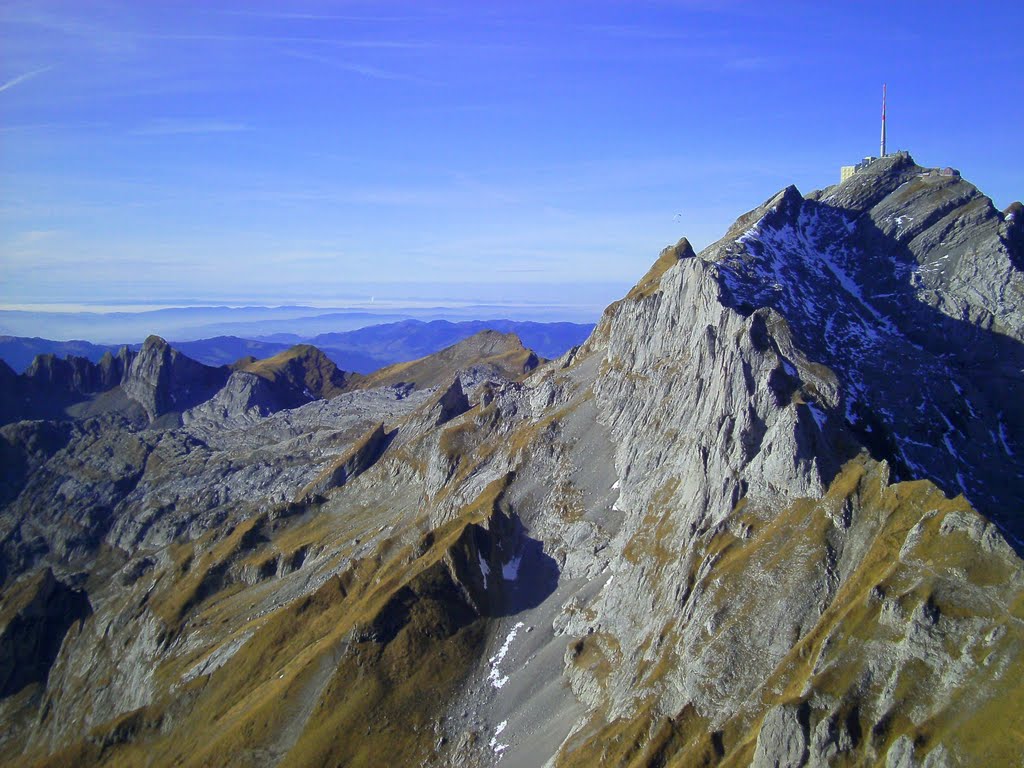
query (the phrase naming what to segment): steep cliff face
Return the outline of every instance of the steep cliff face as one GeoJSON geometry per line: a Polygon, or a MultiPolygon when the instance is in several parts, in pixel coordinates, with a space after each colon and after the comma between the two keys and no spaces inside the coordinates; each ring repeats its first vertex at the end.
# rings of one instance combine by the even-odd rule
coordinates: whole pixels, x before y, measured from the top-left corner
{"type": "Polygon", "coordinates": [[[50,569],[45,569],[36,577],[27,581],[19,592],[8,595],[4,602],[4,610],[0,618],[0,696],[5,697],[18,693],[28,685],[45,682],[51,666],[59,651],[66,633],[72,624],[87,617],[91,611],[86,594],[57,580],[50,569]]]}
{"type": "Polygon", "coordinates": [[[142,405],[151,421],[169,413],[179,413],[207,400],[223,386],[230,373],[224,368],[213,368],[194,361],[172,349],[163,339],[150,335],[130,364],[121,383],[122,389],[128,397],[142,405]]]}
{"type": "Polygon", "coordinates": [[[120,384],[121,372],[115,371],[113,363],[123,359],[110,357],[105,366],[94,364],[86,358],[69,356],[63,360],[48,353],[36,357],[23,374],[17,376],[6,366],[0,372],[0,385],[3,389],[5,400],[4,406],[0,409],[0,418],[5,423],[26,419],[60,418],[68,406],[81,401],[93,394],[120,384]]]}
{"type": "MultiPolygon", "coordinates": [[[[49,765],[372,765],[381,763],[471,766],[911,765],[1015,764],[1024,720],[1024,567],[1013,547],[1024,483],[1020,469],[1021,272],[1012,222],[967,183],[930,175],[897,155],[833,188],[804,197],[789,187],[739,220],[723,240],[696,255],[685,240],[666,250],[632,292],[607,310],[588,342],[540,368],[515,339],[488,334],[334,397],[265,415],[257,372],[236,372],[215,397],[187,412],[182,426],[141,430],[130,419],[87,419],[46,433],[6,426],[1,447],[19,459],[2,513],[6,594],[18,594],[42,567],[78,579],[95,611],[61,643],[45,681],[0,701],[8,732],[0,744],[4,760],[49,765]]],[[[153,346],[138,376],[154,409],[173,354],[153,346]]]]}

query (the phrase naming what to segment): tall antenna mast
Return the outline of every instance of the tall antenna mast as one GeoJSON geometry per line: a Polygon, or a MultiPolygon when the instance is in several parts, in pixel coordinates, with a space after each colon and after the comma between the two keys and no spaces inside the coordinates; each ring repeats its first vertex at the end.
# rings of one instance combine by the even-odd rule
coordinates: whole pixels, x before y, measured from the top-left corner
{"type": "Polygon", "coordinates": [[[886,157],[886,86],[883,82],[882,114],[881,112],[881,132],[880,155],[881,158],[886,157]]]}

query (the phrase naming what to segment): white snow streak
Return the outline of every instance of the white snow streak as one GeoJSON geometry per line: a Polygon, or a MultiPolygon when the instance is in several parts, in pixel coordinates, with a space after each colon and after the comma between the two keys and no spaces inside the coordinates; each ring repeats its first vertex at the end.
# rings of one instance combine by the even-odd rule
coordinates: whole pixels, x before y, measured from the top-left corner
{"type": "Polygon", "coordinates": [[[500,668],[501,663],[507,654],[520,628],[525,627],[524,623],[520,621],[515,624],[510,631],[503,644],[497,653],[489,659],[491,669],[488,675],[488,679],[494,687],[499,689],[503,687],[509,680],[508,676],[502,676],[500,668]]]}
{"type": "Polygon", "coordinates": [[[949,436],[948,432],[943,435],[943,439],[948,453],[955,459],[960,460],[960,455],[953,446],[949,436]]]}
{"type": "Polygon", "coordinates": [[[507,744],[502,744],[498,742],[498,736],[504,731],[507,726],[507,720],[500,722],[496,728],[493,736],[490,741],[489,745],[493,752],[500,757],[503,752],[511,746],[507,744]]]}

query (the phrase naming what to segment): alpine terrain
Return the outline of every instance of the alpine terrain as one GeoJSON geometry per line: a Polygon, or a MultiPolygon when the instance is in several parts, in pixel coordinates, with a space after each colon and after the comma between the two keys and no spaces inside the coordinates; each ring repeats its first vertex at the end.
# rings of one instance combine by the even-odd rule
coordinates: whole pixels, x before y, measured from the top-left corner
{"type": "Polygon", "coordinates": [[[606,310],[587,342],[547,362],[510,335],[485,330],[441,352],[364,376],[340,371],[313,345],[217,368],[196,363],[158,338],[101,359],[39,357],[22,375],[0,365],[0,584],[0,763],[13,766],[747,766],[1010,766],[1024,759],[1024,297],[1024,213],[1018,203],[1002,214],[970,182],[918,166],[903,152],[876,161],[839,185],[804,195],[791,186],[739,219],[721,240],[696,254],[685,239],[665,250],[635,288],[606,310]]]}

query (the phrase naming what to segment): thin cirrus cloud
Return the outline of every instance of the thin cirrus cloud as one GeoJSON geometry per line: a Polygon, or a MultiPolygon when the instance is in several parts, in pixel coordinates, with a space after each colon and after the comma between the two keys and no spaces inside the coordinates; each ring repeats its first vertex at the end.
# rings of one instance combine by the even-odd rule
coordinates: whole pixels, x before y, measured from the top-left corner
{"type": "Polygon", "coordinates": [[[251,126],[244,123],[214,119],[161,119],[152,121],[146,125],[133,131],[133,134],[143,136],[162,136],[227,133],[243,132],[252,130],[251,126]]]}
{"type": "Polygon", "coordinates": [[[46,66],[22,74],[0,84],[0,92],[6,91],[47,72],[54,68],[51,66],[46,66]]]}
{"type": "Polygon", "coordinates": [[[318,36],[288,35],[177,33],[144,34],[145,39],[177,41],[237,43],[281,43],[322,44],[345,48],[366,49],[421,49],[437,47],[433,42],[412,40],[374,39],[372,38],[358,39],[318,36]]]}
{"type": "Polygon", "coordinates": [[[373,79],[399,81],[423,85],[436,84],[431,81],[415,76],[383,69],[369,65],[356,62],[343,61],[324,56],[289,49],[285,49],[280,52],[288,57],[320,64],[356,74],[373,79]]]}
{"type": "Polygon", "coordinates": [[[73,15],[52,13],[45,10],[26,7],[0,8],[0,25],[6,26],[5,43],[8,50],[21,48],[37,52],[41,47],[58,55],[66,53],[68,49],[83,45],[93,52],[101,55],[128,54],[136,50],[136,41],[133,32],[124,24],[87,20],[73,15]]]}
{"type": "Polygon", "coordinates": [[[220,14],[227,16],[290,21],[346,21],[376,23],[381,22],[394,22],[415,21],[425,17],[419,16],[393,16],[325,13],[252,10],[221,10],[220,14]]]}

